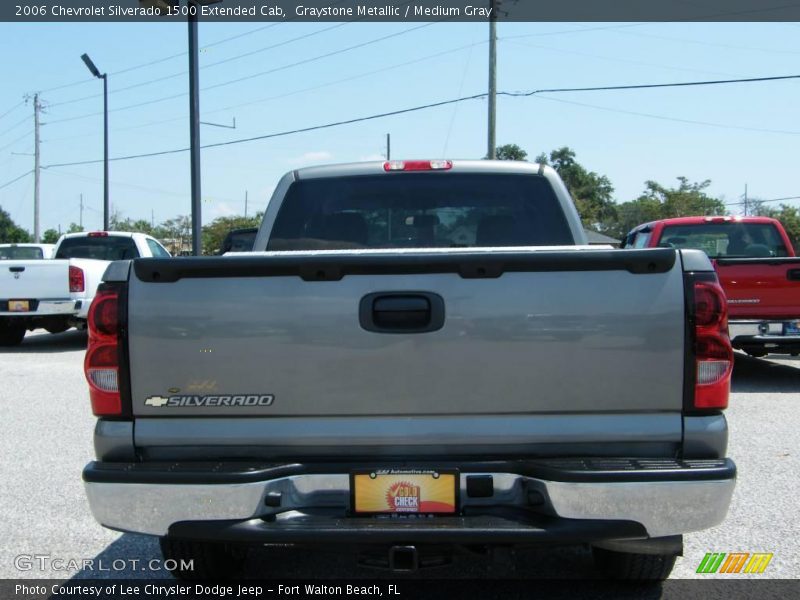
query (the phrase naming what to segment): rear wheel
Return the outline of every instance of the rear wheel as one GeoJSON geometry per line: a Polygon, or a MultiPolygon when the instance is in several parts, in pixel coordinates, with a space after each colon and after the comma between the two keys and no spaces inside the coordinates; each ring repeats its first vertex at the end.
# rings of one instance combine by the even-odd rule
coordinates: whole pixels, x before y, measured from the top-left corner
{"type": "Polygon", "coordinates": [[[22,341],[26,332],[26,328],[23,326],[11,324],[7,322],[0,321],[0,346],[6,347],[19,345],[22,341]]]}
{"type": "Polygon", "coordinates": [[[165,562],[164,567],[169,570],[174,577],[186,580],[229,579],[237,577],[243,570],[247,555],[246,548],[241,546],[233,546],[223,543],[179,539],[170,537],[161,537],[160,542],[161,552],[165,562]]]}
{"type": "Polygon", "coordinates": [[[671,554],[641,554],[621,552],[617,552],[599,548],[592,548],[595,566],[605,575],[612,578],[633,581],[658,581],[666,579],[670,574],[675,564],[676,556],[671,554]]]}

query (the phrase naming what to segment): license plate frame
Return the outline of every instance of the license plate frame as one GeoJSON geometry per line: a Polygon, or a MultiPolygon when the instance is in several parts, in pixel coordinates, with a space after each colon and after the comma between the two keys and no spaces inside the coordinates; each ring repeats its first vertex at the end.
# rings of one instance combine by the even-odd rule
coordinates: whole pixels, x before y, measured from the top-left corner
{"type": "Polygon", "coordinates": [[[432,469],[388,469],[357,469],[350,472],[350,488],[351,514],[358,516],[395,515],[453,515],[459,512],[460,481],[459,472],[453,469],[438,470],[432,469]]]}
{"type": "Polygon", "coordinates": [[[31,312],[30,301],[28,300],[19,300],[13,299],[7,301],[8,312],[31,312]]]}

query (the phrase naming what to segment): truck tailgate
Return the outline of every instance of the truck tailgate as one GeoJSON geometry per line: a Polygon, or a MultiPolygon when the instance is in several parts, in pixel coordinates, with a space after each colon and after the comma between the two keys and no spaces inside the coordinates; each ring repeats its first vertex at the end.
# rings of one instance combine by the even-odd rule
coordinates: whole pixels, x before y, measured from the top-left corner
{"type": "Polygon", "coordinates": [[[32,300],[55,299],[69,299],[69,262],[65,260],[18,260],[0,261],[0,299],[5,300],[13,299],[32,300]]]}
{"type": "MultiPolygon", "coordinates": [[[[481,415],[602,413],[681,413],[684,359],[684,306],[681,264],[673,250],[460,252],[417,252],[388,255],[372,252],[281,253],[216,259],[136,260],[129,280],[129,346],[133,414],[151,417],[229,416],[287,417],[481,415]],[[441,298],[444,318],[438,330],[418,333],[366,331],[363,326],[364,301],[373,311],[375,298],[441,298]]],[[[673,421],[679,437],[680,418],[673,421]]]]}
{"type": "Polygon", "coordinates": [[[717,270],[728,299],[729,318],[733,319],[742,318],[800,318],[800,257],[787,257],[785,258],[762,258],[720,259],[716,261],[717,270]]]}

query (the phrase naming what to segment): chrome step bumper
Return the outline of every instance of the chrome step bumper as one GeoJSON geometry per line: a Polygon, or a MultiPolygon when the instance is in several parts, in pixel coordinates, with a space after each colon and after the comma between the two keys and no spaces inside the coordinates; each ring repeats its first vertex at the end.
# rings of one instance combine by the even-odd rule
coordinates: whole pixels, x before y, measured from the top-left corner
{"type": "Polygon", "coordinates": [[[735,466],[729,459],[700,461],[568,459],[518,464],[520,472],[482,471],[460,471],[461,515],[442,517],[390,518],[349,516],[350,499],[350,471],[317,473],[305,472],[312,467],[299,465],[233,466],[228,462],[216,465],[92,463],[84,470],[85,487],[92,512],[100,524],[113,529],[162,536],[195,530],[241,540],[288,543],[320,538],[329,530],[333,539],[367,537],[376,543],[378,530],[386,540],[431,538],[445,543],[474,538],[477,530],[488,540],[522,543],[539,539],[562,540],[565,520],[585,522],[584,536],[595,535],[595,539],[671,536],[718,525],[725,517],[735,485],[735,466]],[[469,497],[466,478],[478,475],[492,477],[493,493],[488,497],[469,497]]]}

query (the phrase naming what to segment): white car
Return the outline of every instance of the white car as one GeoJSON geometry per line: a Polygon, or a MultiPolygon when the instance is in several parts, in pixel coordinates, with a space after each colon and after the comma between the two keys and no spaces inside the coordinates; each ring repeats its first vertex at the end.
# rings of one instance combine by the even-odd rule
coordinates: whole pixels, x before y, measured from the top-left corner
{"type": "MultiPolygon", "coordinates": [[[[0,347],[20,344],[27,330],[43,328],[52,333],[60,333],[71,327],[85,328],[89,307],[104,273],[111,261],[143,257],[170,257],[169,252],[153,237],[140,233],[99,231],[67,234],[62,236],[55,246],[52,260],[31,259],[27,260],[0,260],[0,347]]],[[[42,246],[16,244],[14,254],[19,254],[19,247],[42,246]]]]}

